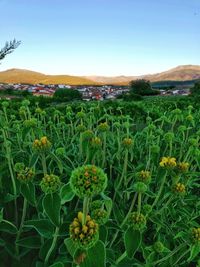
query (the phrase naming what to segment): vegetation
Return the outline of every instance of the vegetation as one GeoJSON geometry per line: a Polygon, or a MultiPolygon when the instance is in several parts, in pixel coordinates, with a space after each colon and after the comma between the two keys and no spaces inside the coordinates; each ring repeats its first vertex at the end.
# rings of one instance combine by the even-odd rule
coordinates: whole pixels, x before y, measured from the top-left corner
{"type": "Polygon", "coordinates": [[[79,100],[82,99],[82,95],[78,90],[72,89],[57,89],[54,94],[53,98],[57,101],[62,102],[75,100],[79,100]]]}
{"type": "Polygon", "coordinates": [[[192,88],[190,90],[192,96],[200,96],[200,82],[196,82],[192,88]]]}
{"type": "Polygon", "coordinates": [[[36,266],[97,267],[150,266],[154,267],[181,266],[197,266],[200,249],[199,192],[199,110],[199,103],[192,98],[161,98],[153,97],[139,102],[107,101],[101,103],[95,102],[64,105],[42,109],[37,102],[34,106],[28,100],[18,101],[2,101],[0,116],[0,169],[0,232],[0,260],[3,266],[36,266]]]}
{"type": "Polygon", "coordinates": [[[159,93],[159,91],[155,90],[152,89],[150,81],[149,81],[142,79],[137,79],[139,80],[134,80],[130,82],[129,87],[130,85],[130,92],[133,94],[144,96],[147,95],[158,95],[159,93]]]}
{"type": "Polygon", "coordinates": [[[6,43],[4,47],[0,50],[0,61],[4,59],[7,55],[13,52],[21,43],[21,41],[17,41],[14,39],[13,41],[7,42],[6,43]]]}

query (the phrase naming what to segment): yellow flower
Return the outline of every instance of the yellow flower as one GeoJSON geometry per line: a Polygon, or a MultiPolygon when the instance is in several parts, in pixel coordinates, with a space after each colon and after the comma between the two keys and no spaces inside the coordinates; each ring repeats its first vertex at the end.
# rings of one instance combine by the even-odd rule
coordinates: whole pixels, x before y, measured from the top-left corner
{"type": "Polygon", "coordinates": [[[177,163],[176,162],[176,158],[172,157],[164,157],[160,160],[162,161],[158,164],[162,167],[165,168],[172,168],[176,167],[177,163]]]}
{"type": "Polygon", "coordinates": [[[189,165],[189,163],[187,162],[180,162],[178,163],[177,164],[177,168],[180,172],[184,172],[188,171],[189,165]]]}

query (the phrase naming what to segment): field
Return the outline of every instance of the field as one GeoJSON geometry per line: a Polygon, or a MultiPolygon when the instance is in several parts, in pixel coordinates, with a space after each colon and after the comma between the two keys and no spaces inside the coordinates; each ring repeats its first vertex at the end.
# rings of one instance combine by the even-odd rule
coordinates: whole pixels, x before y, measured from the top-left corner
{"type": "Polygon", "coordinates": [[[2,101],[0,115],[0,248],[0,266],[61,267],[143,267],[200,266],[199,258],[200,248],[200,212],[199,187],[200,155],[199,142],[200,130],[199,126],[200,111],[198,102],[187,97],[177,98],[150,97],[140,102],[76,102],[66,105],[42,107],[37,104],[33,105],[29,100],[17,101],[2,101]]]}

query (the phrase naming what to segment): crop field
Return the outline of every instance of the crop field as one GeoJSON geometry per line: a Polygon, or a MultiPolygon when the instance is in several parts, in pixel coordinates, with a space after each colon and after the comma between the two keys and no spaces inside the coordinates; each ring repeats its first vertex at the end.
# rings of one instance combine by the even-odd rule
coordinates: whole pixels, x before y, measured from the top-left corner
{"type": "Polygon", "coordinates": [[[65,106],[51,106],[43,108],[37,104],[30,104],[29,100],[24,100],[14,105],[12,101],[2,101],[0,108],[0,266],[5,267],[113,267],[185,267],[200,266],[200,197],[199,189],[200,153],[199,145],[200,137],[200,110],[185,100],[162,99],[154,97],[137,103],[127,102],[100,103],[96,102],[86,103],[72,103],[65,106]]]}

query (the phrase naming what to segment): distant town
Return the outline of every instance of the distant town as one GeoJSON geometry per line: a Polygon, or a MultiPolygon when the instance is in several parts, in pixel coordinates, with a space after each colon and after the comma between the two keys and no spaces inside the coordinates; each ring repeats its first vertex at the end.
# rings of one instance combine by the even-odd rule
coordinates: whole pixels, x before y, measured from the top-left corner
{"type": "MultiPolygon", "coordinates": [[[[16,91],[27,92],[32,93],[33,96],[39,96],[52,97],[57,89],[67,89],[65,90],[71,89],[78,90],[82,95],[82,99],[86,101],[95,100],[110,100],[115,99],[120,95],[128,92],[130,87],[126,86],[103,85],[101,86],[74,86],[62,84],[56,84],[58,85],[51,84],[47,85],[41,84],[29,85],[31,84],[6,84],[0,83],[0,90],[6,90],[10,89],[16,91]]],[[[189,88],[181,86],[177,86],[173,88],[165,88],[163,89],[155,87],[152,88],[160,91],[160,95],[162,96],[177,95],[188,95],[189,93],[189,88]]],[[[13,97],[8,95],[6,98],[11,98],[13,97]]]]}

